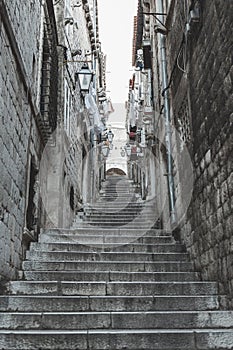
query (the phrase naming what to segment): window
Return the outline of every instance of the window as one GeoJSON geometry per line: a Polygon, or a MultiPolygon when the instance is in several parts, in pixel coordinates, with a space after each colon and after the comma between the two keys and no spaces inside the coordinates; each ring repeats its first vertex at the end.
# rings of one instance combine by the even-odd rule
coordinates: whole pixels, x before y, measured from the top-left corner
{"type": "Polygon", "coordinates": [[[186,97],[183,101],[179,110],[176,117],[176,126],[178,130],[180,137],[181,140],[183,145],[186,144],[186,145],[190,143],[191,141],[191,126],[189,109],[188,100],[186,97]]]}

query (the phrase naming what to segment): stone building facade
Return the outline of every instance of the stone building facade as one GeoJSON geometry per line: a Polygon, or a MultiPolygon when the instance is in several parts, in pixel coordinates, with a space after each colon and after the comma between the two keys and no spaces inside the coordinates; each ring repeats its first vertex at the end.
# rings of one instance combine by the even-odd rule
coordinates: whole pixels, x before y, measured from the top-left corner
{"type": "Polygon", "coordinates": [[[99,111],[107,101],[104,99],[98,100],[98,92],[104,85],[105,77],[104,73],[105,57],[101,50],[98,35],[98,6],[97,1],[50,0],[38,1],[15,0],[12,2],[0,0],[0,142],[1,146],[0,165],[0,279],[17,279],[25,252],[30,242],[37,239],[39,232],[46,227],[70,227],[76,214],[89,199],[88,195],[90,186],[97,195],[101,179],[99,149],[95,146],[108,114],[100,115],[99,111]],[[88,107],[77,80],[77,74],[85,61],[94,73],[94,80],[88,95],[93,96],[95,113],[88,107]],[[91,169],[96,169],[92,176],[88,176],[91,169]]]}
{"type": "Polygon", "coordinates": [[[175,0],[141,0],[139,4],[138,24],[136,39],[137,49],[144,48],[144,40],[149,40],[151,46],[150,55],[152,62],[152,88],[154,115],[153,119],[155,143],[153,151],[157,164],[155,172],[156,188],[156,195],[163,210],[160,218],[164,227],[171,227],[175,235],[185,243],[193,261],[200,272],[202,278],[206,280],[218,280],[220,293],[228,295],[228,306],[232,306],[233,284],[232,266],[233,262],[232,239],[232,193],[233,189],[232,178],[232,109],[233,94],[232,33],[230,29],[233,5],[231,1],[208,0],[204,1],[190,0],[181,1],[175,0]],[[164,202],[165,192],[168,200],[164,202]]]}
{"type": "Polygon", "coordinates": [[[39,2],[35,1],[26,2],[16,1],[12,3],[1,1],[0,33],[1,37],[0,42],[1,47],[0,64],[1,68],[0,77],[1,96],[0,100],[1,112],[1,162],[1,187],[0,191],[1,199],[1,219],[0,223],[1,245],[1,269],[0,273],[3,278],[14,277],[19,269],[22,258],[22,241],[28,238],[27,234],[23,235],[25,227],[37,234],[35,226],[40,225],[38,220],[40,208],[39,199],[35,194],[38,181],[37,176],[39,164],[39,160],[45,140],[39,128],[39,122],[43,122],[43,117],[39,118],[40,108],[39,79],[39,61],[41,46],[41,21],[42,7],[39,2]]]}

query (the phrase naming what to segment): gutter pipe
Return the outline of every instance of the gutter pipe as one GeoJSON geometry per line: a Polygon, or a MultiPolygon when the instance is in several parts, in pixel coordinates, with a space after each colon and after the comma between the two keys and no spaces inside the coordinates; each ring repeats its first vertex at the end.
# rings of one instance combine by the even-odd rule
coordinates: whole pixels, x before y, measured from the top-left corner
{"type": "MultiPolygon", "coordinates": [[[[173,226],[176,222],[175,204],[174,187],[173,169],[172,162],[172,150],[171,133],[172,135],[171,126],[170,104],[169,101],[169,93],[167,88],[168,84],[167,66],[166,49],[166,40],[164,34],[158,33],[158,39],[160,51],[161,66],[162,74],[162,83],[164,102],[165,131],[165,136],[167,152],[167,170],[169,195],[171,223],[173,226]]],[[[163,4],[162,0],[156,0],[157,8],[158,12],[163,13],[163,4]]],[[[163,19],[163,15],[159,15],[161,22],[164,23],[163,19]]]]}

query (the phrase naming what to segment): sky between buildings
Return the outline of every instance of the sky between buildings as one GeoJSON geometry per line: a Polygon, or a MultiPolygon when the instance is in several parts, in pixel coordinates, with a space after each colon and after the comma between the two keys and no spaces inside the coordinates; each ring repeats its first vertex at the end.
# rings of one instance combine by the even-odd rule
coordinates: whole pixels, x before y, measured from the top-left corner
{"type": "Polygon", "coordinates": [[[98,0],[99,20],[99,25],[100,39],[103,52],[107,55],[107,73],[107,85],[107,90],[111,91],[107,94],[111,99],[113,103],[124,104],[128,96],[128,90],[129,80],[132,75],[132,51],[133,29],[133,23],[134,17],[137,13],[137,0],[98,0]]]}

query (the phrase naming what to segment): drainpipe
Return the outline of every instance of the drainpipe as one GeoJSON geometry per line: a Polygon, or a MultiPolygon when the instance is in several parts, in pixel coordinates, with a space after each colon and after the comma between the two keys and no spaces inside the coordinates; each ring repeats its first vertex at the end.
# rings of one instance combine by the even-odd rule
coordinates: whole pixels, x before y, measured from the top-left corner
{"type": "MultiPolygon", "coordinates": [[[[165,35],[158,33],[158,39],[160,51],[161,66],[162,74],[162,86],[164,93],[163,95],[164,99],[164,106],[165,128],[165,136],[167,152],[167,166],[168,174],[167,172],[168,179],[169,197],[170,205],[171,225],[175,224],[176,220],[175,206],[174,187],[174,183],[172,162],[172,158],[171,135],[171,117],[170,112],[169,93],[167,88],[168,84],[167,66],[166,49],[166,42],[165,35]]],[[[157,12],[163,13],[163,0],[157,0],[156,3],[157,12]]],[[[159,15],[158,17],[164,24],[164,19],[162,15],[159,15]]]]}

